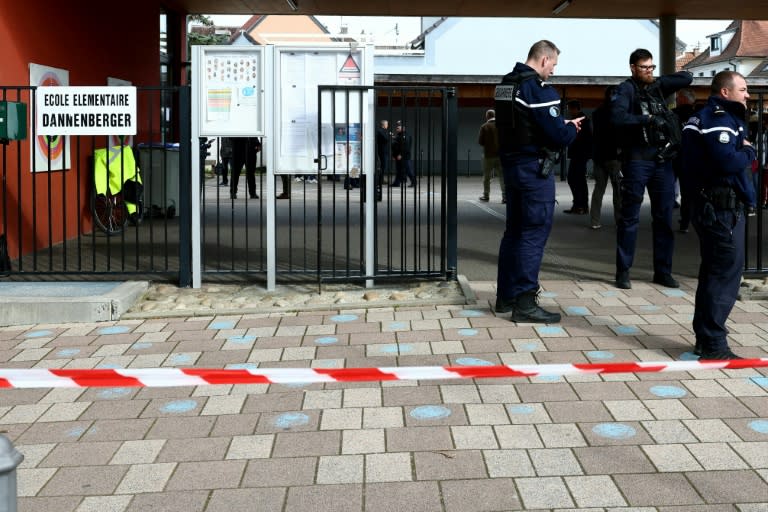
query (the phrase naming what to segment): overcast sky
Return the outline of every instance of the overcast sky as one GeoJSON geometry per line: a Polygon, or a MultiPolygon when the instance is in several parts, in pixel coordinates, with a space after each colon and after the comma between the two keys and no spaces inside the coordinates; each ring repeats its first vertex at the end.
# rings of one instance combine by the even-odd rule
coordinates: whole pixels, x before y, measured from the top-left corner
{"type": "MultiPolygon", "coordinates": [[[[420,17],[364,17],[342,16],[318,16],[317,18],[332,32],[338,32],[341,25],[347,25],[349,34],[358,34],[364,30],[366,34],[373,34],[378,44],[403,44],[415,38],[421,31],[420,17]]],[[[697,42],[701,43],[702,49],[707,48],[709,43],[707,36],[721,31],[727,27],[731,20],[677,20],[677,37],[686,43],[691,50],[697,42]]],[[[250,16],[211,16],[216,24],[227,26],[240,26],[248,20],[250,16]]]]}

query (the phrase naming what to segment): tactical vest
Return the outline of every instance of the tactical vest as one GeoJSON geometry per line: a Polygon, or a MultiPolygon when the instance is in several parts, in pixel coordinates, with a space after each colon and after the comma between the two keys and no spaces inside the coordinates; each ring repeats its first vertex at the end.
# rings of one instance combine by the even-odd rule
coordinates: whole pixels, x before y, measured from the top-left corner
{"type": "Polygon", "coordinates": [[[533,71],[526,71],[521,73],[510,73],[505,76],[495,90],[495,101],[496,123],[500,151],[514,151],[522,146],[537,145],[537,139],[530,111],[526,109],[516,101],[522,83],[539,75],[533,71]]]}
{"type": "Polygon", "coordinates": [[[674,157],[679,150],[682,138],[680,122],[677,116],[667,106],[657,82],[643,89],[640,88],[633,82],[642,115],[652,115],[655,119],[645,127],[643,132],[646,143],[650,146],[657,149],[659,158],[666,159],[674,157]]]}

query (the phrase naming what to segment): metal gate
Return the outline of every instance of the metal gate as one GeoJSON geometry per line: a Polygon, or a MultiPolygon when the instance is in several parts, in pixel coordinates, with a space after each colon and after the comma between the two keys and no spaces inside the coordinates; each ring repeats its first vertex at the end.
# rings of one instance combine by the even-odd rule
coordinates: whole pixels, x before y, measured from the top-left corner
{"type": "MultiPolygon", "coordinates": [[[[176,280],[183,285],[190,283],[189,226],[191,182],[188,171],[190,164],[190,100],[188,87],[137,87],[138,134],[133,137],[84,136],[50,137],[37,135],[34,122],[29,122],[27,139],[19,141],[6,141],[0,148],[0,195],[1,233],[5,236],[12,265],[11,275],[58,276],[89,276],[141,275],[176,280]]],[[[36,86],[0,87],[0,100],[26,104],[34,121],[36,86]]]]}

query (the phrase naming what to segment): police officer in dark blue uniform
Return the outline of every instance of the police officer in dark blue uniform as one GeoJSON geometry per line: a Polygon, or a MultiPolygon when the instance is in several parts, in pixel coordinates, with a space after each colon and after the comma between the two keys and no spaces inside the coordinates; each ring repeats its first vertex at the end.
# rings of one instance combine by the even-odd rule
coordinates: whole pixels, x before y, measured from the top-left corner
{"type": "Polygon", "coordinates": [[[652,218],[654,282],[667,287],[677,288],[679,284],[671,275],[672,257],[674,246],[672,223],[675,178],[671,164],[680,144],[680,126],[674,115],[666,106],[665,98],[691,83],[693,77],[689,72],[683,71],[654,79],[653,72],[656,67],[650,52],[644,49],[636,49],[629,58],[632,77],[619,85],[611,101],[611,118],[619,133],[622,153],[621,218],[617,226],[616,287],[624,289],[631,288],[629,273],[633,263],[638,230],[640,210],[646,187],[650,197],[652,218]]]}
{"type": "Polygon", "coordinates": [[[728,360],[741,358],[730,350],[727,341],[726,321],[736,301],[745,259],[745,210],[756,205],[756,196],[751,175],[751,165],[756,157],[755,149],[746,138],[748,133],[745,121],[748,95],[746,81],[742,75],[733,71],[722,71],[714,77],[711,86],[711,95],[706,106],[690,118],[683,129],[683,182],[690,185],[688,192],[694,203],[692,220],[700,241],[701,262],[698,277],[693,326],[696,338],[695,352],[702,359],[728,360]]]}
{"type": "Polygon", "coordinates": [[[495,106],[500,158],[504,176],[506,196],[506,229],[500,245],[496,310],[500,313],[512,312],[511,321],[518,322],[552,323],[560,321],[561,314],[547,311],[538,306],[537,299],[539,287],[538,277],[545,245],[551,230],[555,198],[554,166],[561,150],[575,139],[584,117],[565,121],[561,113],[561,101],[557,92],[545,81],[551,76],[558,61],[559,50],[551,41],[541,40],[531,47],[525,64],[518,62],[512,72],[505,76],[495,92],[495,106]]]}

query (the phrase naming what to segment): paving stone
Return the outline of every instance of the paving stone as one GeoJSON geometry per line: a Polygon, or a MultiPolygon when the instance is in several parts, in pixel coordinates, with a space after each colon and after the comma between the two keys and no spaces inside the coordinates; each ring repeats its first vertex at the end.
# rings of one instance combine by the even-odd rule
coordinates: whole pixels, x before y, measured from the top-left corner
{"type": "Polygon", "coordinates": [[[530,449],[528,453],[538,476],[582,475],[583,473],[578,461],[570,450],[566,449],[530,449]]]}
{"type": "Polygon", "coordinates": [[[490,425],[509,424],[510,422],[504,404],[498,403],[490,404],[468,404],[465,406],[470,425],[490,425]]]}
{"type": "Polygon", "coordinates": [[[259,512],[282,512],[287,490],[280,488],[265,488],[263,489],[234,489],[214,490],[206,507],[206,512],[227,512],[245,510],[249,510],[254,504],[258,504],[258,508],[259,512]]]}
{"type": "Polygon", "coordinates": [[[87,410],[81,414],[80,419],[85,420],[120,419],[137,418],[141,415],[150,400],[144,400],[136,399],[132,400],[99,401],[91,403],[87,410]]]}
{"type": "Polygon", "coordinates": [[[126,510],[133,496],[129,495],[123,495],[119,496],[86,496],[77,508],[77,512],[122,512],[126,510]]]}
{"type": "Polygon", "coordinates": [[[126,512],[145,512],[151,510],[167,512],[202,512],[208,500],[209,491],[185,491],[183,492],[170,492],[139,494],[134,497],[129,506],[126,512]]]}
{"type": "Polygon", "coordinates": [[[443,512],[443,507],[441,501],[441,496],[437,482],[394,482],[390,483],[372,483],[365,486],[365,512],[443,512]]]}
{"type": "Polygon", "coordinates": [[[602,403],[598,401],[576,401],[572,402],[551,402],[544,405],[550,417],[554,423],[565,423],[595,421],[612,421],[613,417],[611,415],[602,403]]]}
{"type": "Polygon", "coordinates": [[[385,451],[385,440],[384,429],[366,429],[364,430],[344,430],[342,436],[342,454],[355,454],[376,453],[385,451]]]}
{"type": "Polygon", "coordinates": [[[494,428],[500,447],[510,449],[541,448],[544,446],[536,428],[532,425],[501,425],[494,428]]]}
{"type": "Polygon", "coordinates": [[[695,471],[702,470],[701,466],[687,449],[685,445],[677,444],[670,444],[661,446],[651,445],[645,445],[641,447],[646,454],[655,466],[659,472],[672,472],[695,471]]]}
{"type": "Polygon", "coordinates": [[[244,414],[220,416],[216,420],[210,435],[218,437],[223,436],[250,435],[254,433],[260,417],[258,412],[253,414],[244,414]]]}
{"type": "Polygon", "coordinates": [[[195,462],[178,463],[176,470],[167,485],[166,489],[171,491],[178,490],[221,489],[238,487],[246,462],[238,460],[227,460],[229,461],[195,462]]]}
{"type": "Polygon", "coordinates": [[[53,497],[22,497],[18,498],[18,510],[23,512],[26,511],[45,511],[68,512],[74,512],[76,508],[83,498],[79,496],[53,497]]]}
{"type": "MultiPolygon", "coordinates": [[[[308,487],[290,487],[288,491],[284,512],[324,511],[329,510],[341,512],[359,512],[362,508],[362,484],[348,484],[346,485],[327,485],[308,487]]],[[[368,489],[366,489],[366,499],[368,499],[368,489]]]]}
{"type": "Polygon", "coordinates": [[[696,473],[685,473],[689,480],[708,503],[736,503],[765,502],[768,495],[768,484],[764,481],[753,471],[708,471],[696,473]]]}
{"type": "Polygon", "coordinates": [[[154,423],[146,436],[148,439],[177,439],[207,437],[211,430],[215,421],[215,417],[206,417],[165,418],[158,418],[154,423]]]}
{"type": "Polygon", "coordinates": [[[134,494],[150,492],[159,492],[163,490],[166,484],[177,465],[176,463],[157,463],[153,464],[142,464],[132,465],[116,490],[115,494],[134,494]]]}
{"type": "Polygon", "coordinates": [[[736,398],[717,397],[715,398],[700,398],[682,399],[681,401],[698,419],[713,418],[732,418],[755,417],[754,413],[747,408],[736,398]]]}
{"type": "Polygon", "coordinates": [[[581,509],[587,507],[622,507],[627,505],[619,490],[609,476],[566,476],[565,481],[577,506],[581,509]]]}
{"type": "Polygon", "coordinates": [[[455,445],[457,450],[472,449],[493,449],[498,448],[498,444],[492,426],[452,426],[451,430],[454,440],[455,445]]]}
{"type": "Polygon", "coordinates": [[[320,430],[358,429],[362,427],[362,408],[346,408],[344,409],[323,409],[320,426],[320,430]]]}
{"type": "Polygon", "coordinates": [[[91,402],[78,402],[76,403],[58,403],[54,404],[37,419],[38,422],[48,422],[71,421],[79,419],[83,413],[89,406],[91,402]]]}
{"type": "Polygon", "coordinates": [[[678,443],[687,443],[696,442],[696,437],[688,430],[683,422],[674,420],[663,420],[659,421],[646,421],[640,422],[657,444],[678,443]]]}
{"type": "Polygon", "coordinates": [[[438,427],[420,427],[398,428],[389,428],[385,429],[387,452],[409,452],[426,451],[453,450],[453,442],[451,437],[450,428],[440,426],[438,427]]]}
{"type": "Polygon", "coordinates": [[[364,472],[364,459],[363,455],[342,455],[340,456],[321,456],[319,460],[317,474],[317,484],[331,484],[362,483],[364,472]]]}
{"type": "MultiPolygon", "coordinates": [[[[686,447],[693,455],[705,470],[731,470],[748,469],[748,467],[739,455],[726,443],[706,443],[704,444],[694,444],[686,445],[686,447]]],[[[768,465],[768,458],[765,458],[765,464],[768,465]]]]}
{"type": "Polygon", "coordinates": [[[17,496],[21,497],[28,496],[35,496],[40,490],[53,476],[57,472],[57,468],[20,468],[16,470],[17,483],[17,496]]]}
{"type": "Polygon", "coordinates": [[[155,462],[159,454],[167,440],[130,440],[124,442],[113,456],[109,463],[113,465],[147,464],[155,462]]]}
{"type": "Polygon", "coordinates": [[[526,450],[484,450],[483,453],[490,478],[514,477],[527,476],[535,476],[535,472],[529,458],[526,450]]]}
{"type": "Polygon", "coordinates": [[[429,386],[417,387],[383,388],[383,404],[386,406],[425,405],[426,404],[441,403],[441,399],[439,393],[439,386],[429,386]]]}
{"type": "Polygon", "coordinates": [[[640,423],[634,422],[611,422],[603,424],[581,423],[578,425],[590,445],[597,446],[604,445],[652,444],[652,441],[649,435],[645,432],[640,423]]]}
{"type": "Polygon", "coordinates": [[[483,478],[487,476],[481,451],[470,450],[457,451],[444,450],[440,451],[418,452],[414,454],[415,475],[418,480],[441,480],[475,478],[483,478]]]}
{"type": "Polygon", "coordinates": [[[320,423],[320,418],[321,410],[308,410],[300,412],[295,411],[268,413],[261,413],[256,429],[256,433],[261,434],[273,433],[291,431],[291,432],[304,431],[313,431],[317,430],[320,423]]]}
{"type": "Polygon", "coordinates": [[[537,426],[537,430],[543,441],[545,447],[549,448],[585,446],[587,443],[576,425],[570,424],[546,424],[537,426]]]}
{"type": "MultiPolygon", "coordinates": [[[[616,484],[630,506],[701,505],[703,501],[698,492],[693,488],[684,475],[677,473],[662,473],[658,474],[621,474],[613,477],[616,484]]],[[[695,475],[704,473],[691,473],[695,475]]]]}
{"type": "MultiPolygon", "coordinates": [[[[39,492],[40,496],[88,495],[110,495],[114,493],[120,481],[128,469],[126,466],[89,466],[85,467],[69,467],[61,468],[56,472],[39,492]]],[[[39,471],[37,470],[25,470],[29,471],[39,471]]]]}
{"type": "Polygon", "coordinates": [[[338,431],[326,431],[322,432],[312,432],[280,433],[276,434],[272,457],[291,457],[310,456],[333,455],[339,454],[341,442],[341,433],[338,431]]]}
{"type": "Polygon", "coordinates": [[[637,446],[606,446],[604,447],[592,447],[574,448],[573,451],[583,468],[585,473],[589,475],[612,475],[626,473],[652,473],[656,470],[643,451],[637,446]]]}
{"type": "Polygon", "coordinates": [[[120,445],[118,442],[100,442],[84,443],[62,443],[57,445],[45,459],[40,462],[39,467],[89,466],[98,466],[107,464],[120,445]]]}
{"type": "Polygon", "coordinates": [[[458,404],[481,403],[481,398],[477,386],[468,384],[455,384],[457,385],[440,386],[440,391],[442,395],[443,399],[442,403],[447,404],[458,404]]]}
{"type": "Polygon", "coordinates": [[[382,453],[378,454],[374,453],[365,456],[365,478],[366,482],[390,482],[409,481],[413,480],[411,457],[409,453],[382,453]]]}
{"type": "Polygon", "coordinates": [[[540,477],[536,478],[520,478],[516,479],[517,487],[525,509],[533,509],[538,508],[547,509],[573,507],[574,503],[562,479],[554,477],[540,477]]]}
{"type": "Polygon", "coordinates": [[[54,443],[46,443],[42,444],[22,445],[17,444],[14,448],[24,455],[24,460],[16,467],[21,468],[34,468],[58,445],[54,443]]]}
{"type": "Polygon", "coordinates": [[[514,385],[496,384],[479,384],[477,388],[480,394],[483,403],[487,404],[492,403],[498,403],[505,404],[520,402],[516,389],[514,385]]]}
{"type": "Polygon", "coordinates": [[[401,407],[381,407],[379,408],[364,408],[363,413],[363,428],[395,428],[404,426],[403,411],[401,407]]]}
{"type": "Polygon", "coordinates": [[[764,442],[744,442],[730,443],[730,446],[753,468],[768,469],[768,441],[764,442]]]}
{"type": "Polygon", "coordinates": [[[514,480],[501,478],[492,480],[458,480],[441,482],[442,494],[446,512],[476,512],[494,510],[519,510],[523,508],[516,491],[514,480]]]}
{"type": "Polygon", "coordinates": [[[343,402],[344,407],[382,407],[382,393],[381,388],[375,387],[368,388],[346,389],[343,392],[343,402]]]}
{"type": "Polygon", "coordinates": [[[157,459],[157,462],[181,462],[215,460],[223,460],[229,445],[229,439],[225,438],[204,438],[202,439],[172,439],[167,441],[157,459]]]}
{"type": "Polygon", "coordinates": [[[242,481],[240,485],[244,487],[286,487],[312,485],[315,479],[315,471],[317,464],[317,459],[313,457],[302,457],[298,458],[253,459],[248,462],[242,481]]]}
{"type": "Polygon", "coordinates": [[[687,428],[702,442],[721,442],[738,441],[739,437],[732,431],[726,423],[719,419],[710,419],[708,420],[687,420],[683,421],[687,428]]]}

